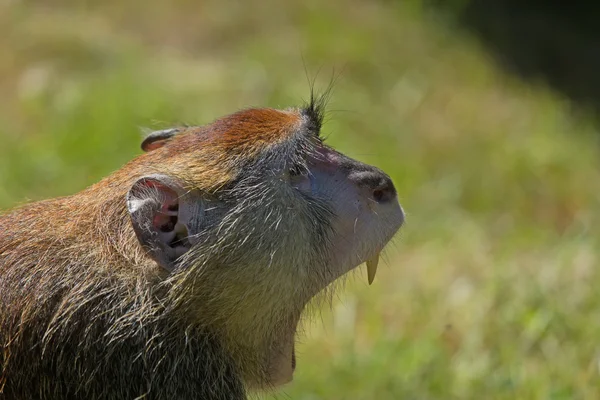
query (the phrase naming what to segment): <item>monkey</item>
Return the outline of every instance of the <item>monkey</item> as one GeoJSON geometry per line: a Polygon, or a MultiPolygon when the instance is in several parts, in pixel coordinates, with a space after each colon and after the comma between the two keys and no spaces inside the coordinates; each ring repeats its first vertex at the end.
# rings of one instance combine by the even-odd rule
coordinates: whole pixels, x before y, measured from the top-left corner
{"type": "Polygon", "coordinates": [[[325,143],[321,130],[325,111],[323,96],[312,95],[303,106],[283,109],[246,108],[202,126],[183,126],[152,132],[142,141],[142,153],[110,175],[77,194],[21,205],[0,215],[0,399],[164,399],[243,400],[256,391],[268,391],[290,382],[296,369],[295,342],[299,323],[310,301],[329,290],[341,277],[366,262],[371,284],[381,251],[399,230],[405,218],[393,181],[382,170],[348,157],[325,143]]]}

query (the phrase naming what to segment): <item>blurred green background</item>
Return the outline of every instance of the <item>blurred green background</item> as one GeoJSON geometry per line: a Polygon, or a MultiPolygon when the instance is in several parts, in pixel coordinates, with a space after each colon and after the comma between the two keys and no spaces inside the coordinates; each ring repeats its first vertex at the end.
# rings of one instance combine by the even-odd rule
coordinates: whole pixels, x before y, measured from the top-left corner
{"type": "Polygon", "coordinates": [[[246,106],[296,106],[309,96],[309,80],[316,77],[316,87],[325,89],[332,75],[338,75],[324,130],[329,142],[352,157],[377,165],[391,174],[408,217],[402,232],[389,248],[374,284],[368,287],[363,266],[332,304],[306,321],[298,353],[298,369],[293,383],[266,398],[309,400],[334,399],[600,399],[600,287],[598,223],[600,192],[599,133],[593,107],[566,99],[564,93],[501,67],[496,49],[460,21],[467,0],[430,8],[421,1],[314,0],[216,1],[40,1],[0,0],[0,208],[5,209],[26,201],[74,193],[115,170],[140,152],[140,127],[160,128],[181,123],[202,124],[246,106]]]}

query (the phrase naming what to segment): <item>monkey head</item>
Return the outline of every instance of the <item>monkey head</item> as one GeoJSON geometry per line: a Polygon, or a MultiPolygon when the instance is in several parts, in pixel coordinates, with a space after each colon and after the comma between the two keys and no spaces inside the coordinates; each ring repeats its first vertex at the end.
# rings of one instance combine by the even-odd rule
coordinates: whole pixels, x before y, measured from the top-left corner
{"type": "Polygon", "coordinates": [[[202,127],[183,127],[154,132],[141,145],[146,152],[126,167],[129,184],[127,207],[135,235],[152,263],[169,304],[190,324],[214,333],[232,356],[247,386],[257,388],[277,386],[291,380],[295,366],[294,338],[301,315],[308,302],[338,278],[367,261],[370,283],[373,279],[380,252],[402,225],[404,218],[392,180],[379,169],[349,158],[325,144],[320,133],[323,120],[323,99],[316,98],[303,108],[282,110],[268,109],[246,109],[202,127]]]}

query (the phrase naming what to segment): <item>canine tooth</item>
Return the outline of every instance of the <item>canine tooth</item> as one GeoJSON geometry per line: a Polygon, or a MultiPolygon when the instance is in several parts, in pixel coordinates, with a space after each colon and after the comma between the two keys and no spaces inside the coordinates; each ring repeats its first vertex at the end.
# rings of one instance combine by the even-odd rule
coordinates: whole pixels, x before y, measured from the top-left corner
{"type": "Polygon", "coordinates": [[[377,253],[374,257],[366,261],[368,276],[368,281],[369,285],[371,285],[375,277],[379,261],[379,253],[377,253]]]}

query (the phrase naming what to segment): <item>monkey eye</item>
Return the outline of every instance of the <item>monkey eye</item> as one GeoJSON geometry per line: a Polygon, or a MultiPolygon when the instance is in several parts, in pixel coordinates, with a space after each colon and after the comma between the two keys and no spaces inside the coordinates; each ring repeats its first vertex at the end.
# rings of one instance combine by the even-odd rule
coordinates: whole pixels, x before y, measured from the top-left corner
{"type": "Polygon", "coordinates": [[[310,175],[310,171],[304,166],[298,165],[293,165],[287,172],[290,184],[297,189],[301,191],[306,193],[310,193],[312,189],[312,179],[310,175]]]}

